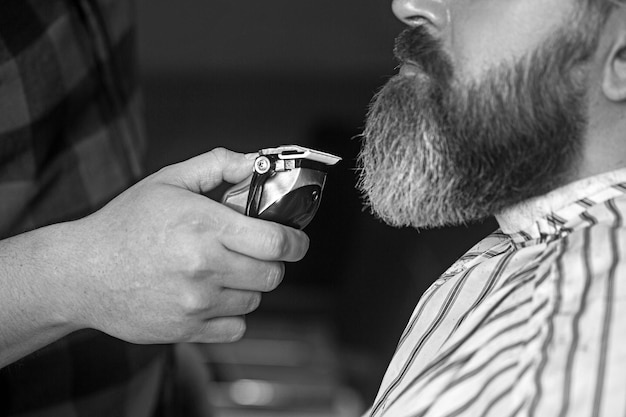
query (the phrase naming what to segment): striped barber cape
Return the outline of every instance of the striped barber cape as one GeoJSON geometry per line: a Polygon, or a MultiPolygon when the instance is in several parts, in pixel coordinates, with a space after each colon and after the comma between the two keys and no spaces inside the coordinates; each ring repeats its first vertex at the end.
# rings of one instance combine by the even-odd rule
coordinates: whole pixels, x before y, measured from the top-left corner
{"type": "Polygon", "coordinates": [[[626,416],[626,234],[626,169],[577,182],[509,209],[498,218],[501,229],[484,239],[463,256],[424,293],[406,327],[374,403],[367,415],[388,417],[519,416],[626,416]]]}

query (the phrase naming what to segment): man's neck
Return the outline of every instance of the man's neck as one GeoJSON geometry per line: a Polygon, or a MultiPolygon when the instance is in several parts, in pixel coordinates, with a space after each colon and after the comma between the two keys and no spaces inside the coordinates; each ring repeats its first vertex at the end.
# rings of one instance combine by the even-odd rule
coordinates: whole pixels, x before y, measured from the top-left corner
{"type": "Polygon", "coordinates": [[[595,193],[614,184],[622,182],[626,182],[626,168],[621,169],[601,174],[575,181],[554,190],[544,195],[529,199],[506,209],[495,217],[504,233],[514,233],[527,228],[538,220],[572,203],[595,193]]]}

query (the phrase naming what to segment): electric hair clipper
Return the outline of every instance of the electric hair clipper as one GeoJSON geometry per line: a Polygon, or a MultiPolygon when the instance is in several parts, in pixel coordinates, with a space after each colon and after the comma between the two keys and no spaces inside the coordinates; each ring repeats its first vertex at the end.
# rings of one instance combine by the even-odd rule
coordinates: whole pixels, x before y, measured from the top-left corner
{"type": "Polygon", "coordinates": [[[334,165],[342,159],[337,156],[295,145],[289,145],[259,150],[259,155],[255,160],[253,174],[243,182],[236,185],[227,190],[222,199],[222,203],[248,216],[276,222],[299,229],[306,227],[314,217],[318,209],[325,183],[328,167],[334,165]]]}

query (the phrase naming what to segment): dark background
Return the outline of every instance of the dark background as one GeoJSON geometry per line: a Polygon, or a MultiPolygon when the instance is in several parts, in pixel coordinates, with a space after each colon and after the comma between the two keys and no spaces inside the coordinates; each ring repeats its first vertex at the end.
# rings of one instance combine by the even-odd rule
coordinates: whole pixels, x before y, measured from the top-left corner
{"type": "Polygon", "coordinates": [[[355,186],[354,160],[359,146],[358,138],[371,95],[395,72],[392,51],[394,38],[403,28],[392,15],[389,1],[335,0],[296,1],[290,0],[178,0],[143,0],[139,2],[140,61],[145,95],[149,139],[148,172],[220,146],[247,152],[283,144],[298,144],[336,153],[345,159],[329,176],[320,211],[307,230],[312,246],[305,260],[288,266],[285,281],[275,292],[267,295],[256,317],[279,317],[301,323],[315,322],[330,330],[343,379],[360,393],[366,403],[371,402],[400,335],[422,292],[461,254],[495,227],[494,223],[433,231],[398,230],[387,227],[362,210],[355,186]]]}

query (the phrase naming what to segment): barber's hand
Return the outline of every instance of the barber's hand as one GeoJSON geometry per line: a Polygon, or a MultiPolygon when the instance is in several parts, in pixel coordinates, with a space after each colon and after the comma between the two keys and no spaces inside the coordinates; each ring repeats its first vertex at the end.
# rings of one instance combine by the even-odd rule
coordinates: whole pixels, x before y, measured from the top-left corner
{"type": "Polygon", "coordinates": [[[167,167],[140,182],[120,195],[98,212],[74,223],[70,231],[76,242],[76,266],[82,276],[77,282],[72,301],[75,317],[84,326],[98,329],[118,338],[135,343],[204,342],[224,342],[238,340],[245,330],[244,315],[258,308],[262,293],[275,289],[284,275],[283,261],[299,261],[308,249],[309,240],[303,232],[274,223],[246,217],[200,194],[209,191],[224,181],[237,184],[251,174],[253,159],[222,149],[215,150],[181,163],[167,167]]]}

